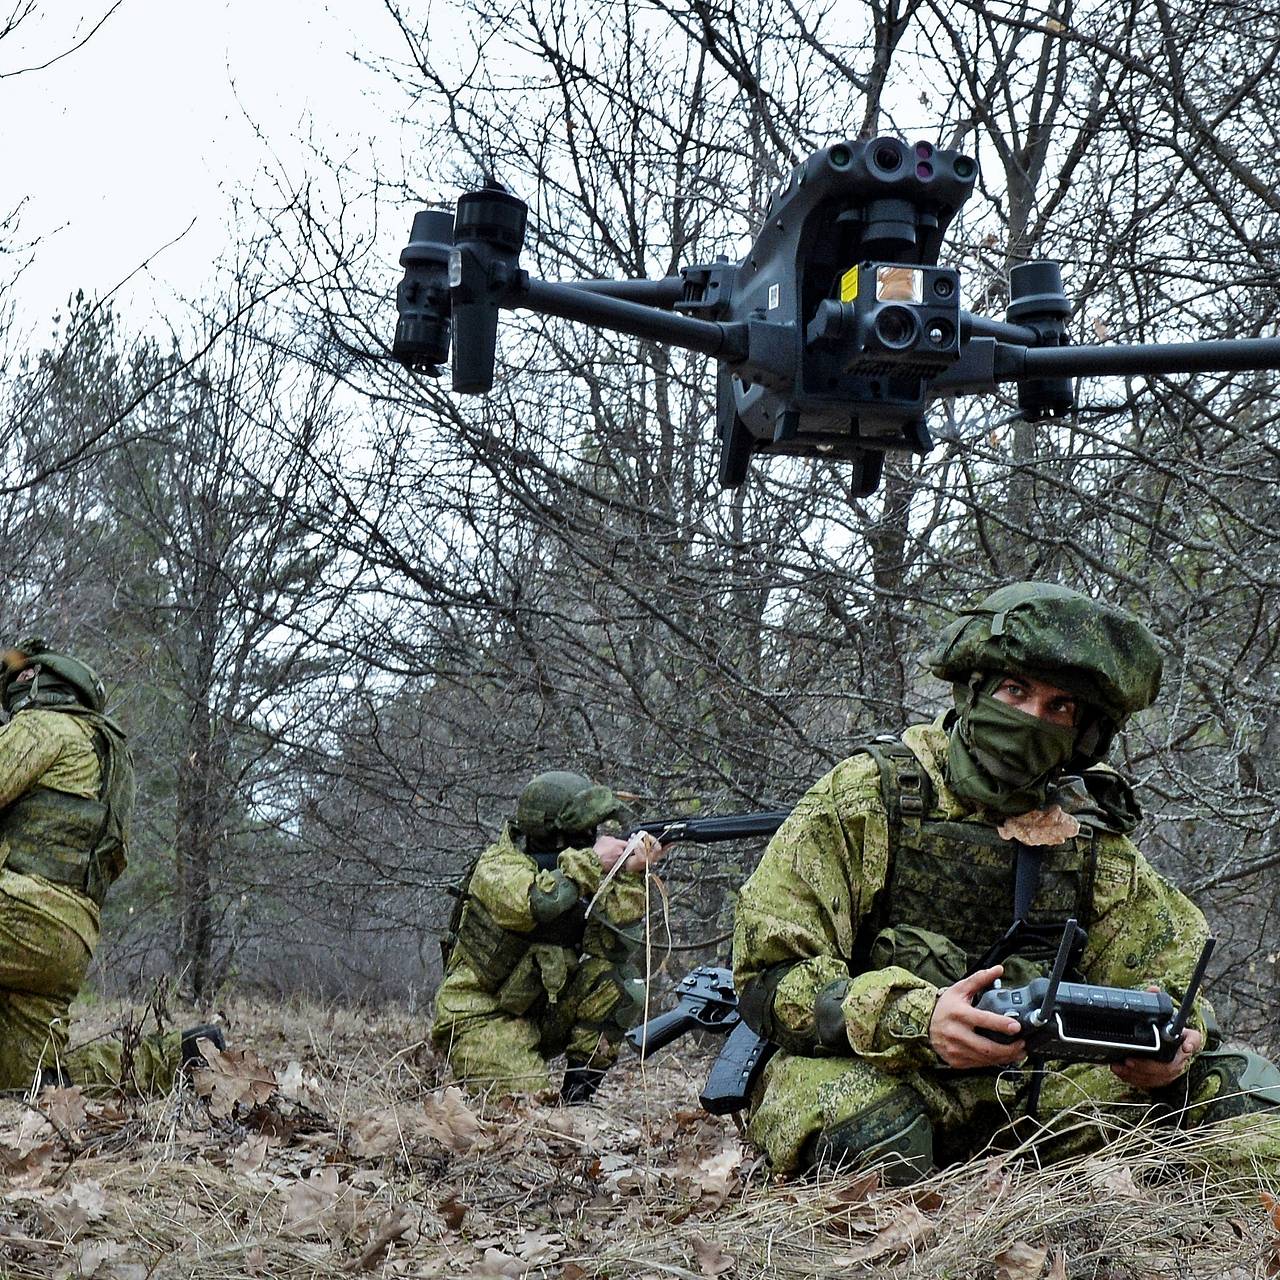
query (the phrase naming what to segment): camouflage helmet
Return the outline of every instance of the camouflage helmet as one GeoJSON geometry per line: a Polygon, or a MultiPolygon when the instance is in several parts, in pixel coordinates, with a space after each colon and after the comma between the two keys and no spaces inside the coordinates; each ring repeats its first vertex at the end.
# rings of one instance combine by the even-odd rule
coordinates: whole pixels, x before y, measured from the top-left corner
{"type": "Polygon", "coordinates": [[[99,713],[105,708],[105,691],[102,681],[88,665],[73,657],[50,649],[44,638],[29,637],[4,650],[2,656],[3,668],[0,672],[0,701],[10,714],[31,705],[46,706],[66,705],[73,702],[99,713]]]}
{"type": "Polygon", "coordinates": [[[1126,611],[1056,583],[1018,582],[999,589],[965,611],[945,631],[926,661],[933,675],[956,684],[965,684],[975,672],[1021,675],[1045,680],[1082,700],[1118,729],[1132,714],[1151,705],[1159,689],[1163,658],[1153,632],[1126,611]]]}
{"type": "Polygon", "coordinates": [[[522,790],[517,803],[515,825],[527,837],[538,843],[592,831],[600,822],[623,812],[623,806],[608,788],[592,784],[584,775],[563,771],[550,771],[537,775],[522,790]]]}

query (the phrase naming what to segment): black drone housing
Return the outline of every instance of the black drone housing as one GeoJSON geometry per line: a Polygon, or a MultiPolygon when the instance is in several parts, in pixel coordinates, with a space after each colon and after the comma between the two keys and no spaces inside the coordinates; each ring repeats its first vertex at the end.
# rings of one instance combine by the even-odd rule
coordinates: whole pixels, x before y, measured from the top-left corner
{"type": "Polygon", "coordinates": [[[1001,382],[1016,382],[1021,415],[1031,422],[1072,412],[1075,376],[1280,368],[1280,339],[1264,339],[1149,345],[1068,346],[1067,322],[1072,312],[1057,263],[1037,260],[1011,268],[1006,319],[978,317],[960,309],[960,274],[937,264],[944,234],[976,182],[978,167],[971,157],[926,142],[882,137],[834,143],[801,161],[769,202],[760,231],[744,259],[692,265],[663,280],[593,280],[556,284],[532,278],[519,265],[528,207],[493,180],[459,198],[454,216],[442,209],[419,212],[401,262],[406,272],[397,293],[399,320],[391,353],[407,365],[438,375],[453,346],[453,390],[482,395],[492,388],[499,310],[520,307],[715,356],[721,484],[740,485],[754,453],[847,459],[853,464],[852,492],[864,496],[876,490],[886,452],[926,453],[932,445],[924,418],[931,402],[941,396],[991,393],[1001,382]]]}

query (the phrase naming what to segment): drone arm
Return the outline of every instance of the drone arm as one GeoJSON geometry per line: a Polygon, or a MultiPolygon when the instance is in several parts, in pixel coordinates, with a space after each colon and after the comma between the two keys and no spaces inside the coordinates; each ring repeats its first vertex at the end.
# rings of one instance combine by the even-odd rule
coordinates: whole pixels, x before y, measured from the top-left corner
{"type": "Polygon", "coordinates": [[[666,310],[672,309],[684,295],[684,280],[682,276],[676,275],[657,280],[608,280],[602,279],[567,282],[571,287],[583,291],[616,298],[666,310]]]}
{"type": "Polygon", "coordinates": [[[1023,350],[1020,362],[1015,356],[1009,363],[1021,366],[998,375],[1001,381],[1028,377],[1152,375],[1280,369],[1280,339],[1242,339],[1238,340],[1215,340],[1153,345],[1127,344],[1030,348],[1023,350]]]}
{"type": "Polygon", "coordinates": [[[961,328],[962,338],[992,338],[1006,343],[1027,346],[1035,345],[1039,339],[1036,331],[1032,328],[962,311],[961,316],[961,328]]]}
{"type": "MultiPolygon", "coordinates": [[[[696,319],[575,285],[558,284],[527,277],[516,283],[501,301],[501,306],[526,309],[680,347],[731,362],[741,361],[747,354],[746,325],[739,323],[721,323],[696,319]]],[[[665,282],[638,282],[661,285],[665,282]]]]}

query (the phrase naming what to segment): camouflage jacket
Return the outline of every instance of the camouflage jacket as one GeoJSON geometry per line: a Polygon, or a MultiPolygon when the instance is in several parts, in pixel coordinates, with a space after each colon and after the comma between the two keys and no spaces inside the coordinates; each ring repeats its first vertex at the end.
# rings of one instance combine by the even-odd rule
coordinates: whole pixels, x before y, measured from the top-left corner
{"type": "MultiPolygon", "coordinates": [[[[814,1016],[816,996],[831,983],[851,979],[841,1007],[850,1053],[891,1071],[940,1065],[927,1036],[939,988],[901,966],[860,971],[854,955],[867,953],[859,932],[869,921],[873,900],[889,874],[890,840],[878,766],[868,754],[845,759],[804,795],[741,890],[735,919],[734,970],[739,993],[763,986],[773,988],[769,1011],[773,1037],[794,1053],[822,1054],[814,1016]]],[[[1104,833],[1099,835],[1088,943],[1081,964],[1086,981],[1132,989],[1153,983],[1175,992],[1185,988],[1208,930],[1200,910],[1161,877],[1125,836],[1104,833]]],[[[951,822],[985,822],[944,782],[947,734],[938,723],[910,727],[902,737],[931,779],[942,816],[951,822]]],[[[1012,921],[998,920],[996,936],[1012,921]]]]}
{"type": "Polygon", "coordinates": [[[639,945],[646,904],[644,877],[640,873],[621,871],[608,885],[586,919],[583,914],[600,889],[605,872],[594,849],[567,848],[558,854],[555,868],[542,867],[518,847],[509,828],[480,857],[470,875],[456,941],[447,965],[450,972],[465,963],[489,989],[497,989],[532,945],[611,957],[621,956],[639,945]]]}
{"type": "MultiPolygon", "coordinates": [[[[47,709],[30,708],[20,711],[0,731],[0,807],[9,806],[37,784],[87,798],[96,797],[102,780],[89,724],[82,719],[47,709]]],[[[0,872],[0,891],[45,921],[51,927],[69,929],[79,937],[91,954],[96,948],[100,933],[99,906],[78,890],[5,867],[0,872]]],[[[7,842],[0,836],[0,864],[7,862],[9,851],[7,842]]]]}

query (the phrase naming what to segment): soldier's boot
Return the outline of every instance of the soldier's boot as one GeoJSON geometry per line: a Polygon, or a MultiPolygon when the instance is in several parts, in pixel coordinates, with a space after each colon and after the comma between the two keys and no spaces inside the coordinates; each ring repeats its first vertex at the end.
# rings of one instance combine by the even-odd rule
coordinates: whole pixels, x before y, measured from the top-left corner
{"type": "Polygon", "coordinates": [[[877,1167],[886,1186],[905,1186],[921,1180],[935,1170],[932,1124],[922,1108],[904,1115],[898,1098],[889,1098],[886,1105],[875,1107],[818,1134],[813,1143],[812,1162],[847,1170],[877,1167]]]}
{"type": "Polygon", "coordinates": [[[603,1081],[607,1069],[569,1060],[561,1087],[560,1100],[565,1105],[585,1104],[591,1100],[603,1081]]]}
{"type": "Polygon", "coordinates": [[[184,1076],[189,1076],[194,1069],[206,1067],[207,1063],[199,1047],[199,1040],[208,1040],[218,1052],[226,1050],[226,1040],[220,1027],[214,1024],[201,1024],[184,1030],[181,1035],[180,1048],[180,1073],[184,1076]]]}
{"type": "Polygon", "coordinates": [[[64,1070],[59,1066],[44,1065],[40,1068],[38,1092],[48,1088],[68,1088],[72,1082],[64,1070]]]}

